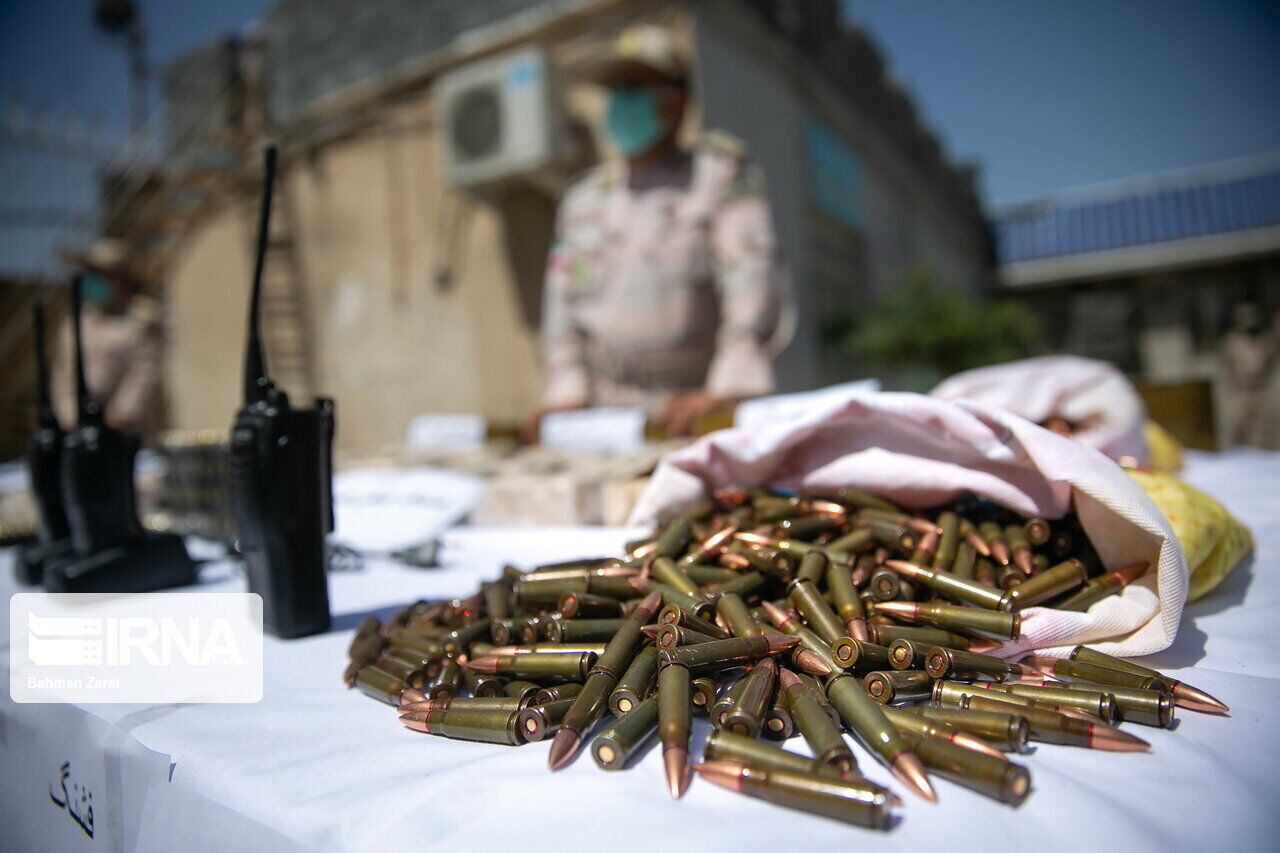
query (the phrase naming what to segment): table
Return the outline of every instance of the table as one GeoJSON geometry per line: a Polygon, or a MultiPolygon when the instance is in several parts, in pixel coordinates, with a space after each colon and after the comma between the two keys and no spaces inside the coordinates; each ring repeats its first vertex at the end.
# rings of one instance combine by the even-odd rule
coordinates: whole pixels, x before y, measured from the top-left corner
{"type": "MultiPolygon", "coordinates": [[[[883,850],[978,850],[997,840],[1004,849],[1078,850],[1080,842],[1101,850],[1272,849],[1280,827],[1280,773],[1275,764],[1280,737],[1273,720],[1280,693],[1280,454],[1240,450],[1226,454],[1189,453],[1186,479],[1224,502],[1255,531],[1257,554],[1207,597],[1188,607],[1175,645],[1145,661],[1207,690],[1233,706],[1227,719],[1184,712],[1175,731],[1130,726],[1154,745],[1148,754],[1112,754],[1045,744],[1021,759],[1032,771],[1035,792],[1020,809],[1011,809],[939,779],[940,805],[909,801],[897,828],[878,834],[770,806],[696,781],[680,803],[668,799],[656,750],[626,772],[605,774],[586,755],[557,775],[545,771],[546,743],[515,748],[453,741],[404,731],[388,707],[342,687],[339,678],[351,629],[368,612],[386,615],[410,599],[468,593],[508,561],[523,563],[612,551],[627,532],[600,528],[455,528],[446,537],[445,568],[419,571],[372,560],[363,571],[333,575],[334,630],[324,635],[290,642],[267,640],[265,697],[257,705],[16,705],[5,691],[0,707],[0,848],[53,850],[128,849],[379,849],[515,850],[552,845],[558,850],[681,850],[843,849],[835,845],[872,844],[883,850]],[[49,800],[48,786],[65,760],[95,793],[96,838],[90,839],[49,800]]],[[[202,589],[236,591],[243,581],[217,563],[202,571],[202,589]]],[[[12,593],[10,553],[0,555],[0,589],[12,593]]],[[[887,774],[860,750],[861,763],[871,778],[888,783],[887,774]]]]}

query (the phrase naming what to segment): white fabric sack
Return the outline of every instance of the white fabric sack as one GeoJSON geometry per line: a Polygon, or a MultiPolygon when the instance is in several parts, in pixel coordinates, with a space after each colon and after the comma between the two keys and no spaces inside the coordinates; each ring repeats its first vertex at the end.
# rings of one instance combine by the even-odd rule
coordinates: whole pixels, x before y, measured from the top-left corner
{"type": "Polygon", "coordinates": [[[826,495],[846,486],[878,493],[910,509],[928,508],[971,492],[1025,516],[1060,517],[1069,510],[1073,496],[1080,521],[1108,570],[1144,559],[1156,568],[1117,595],[1107,597],[1082,614],[1035,607],[1024,610],[1021,639],[1005,646],[1005,657],[1036,648],[1061,655],[1073,645],[1086,642],[1114,655],[1144,655],[1167,648],[1175,636],[1189,585],[1186,558],[1162,513],[1122,468],[1095,450],[1003,410],[965,401],[948,402],[913,393],[869,394],[814,413],[804,420],[752,429],[730,429],[712,433],[664,458],[633,512],[631,523],[651,526],[706,499],[711,490],[722,487],[767,485],[826,495]]]}
{"type": "Polygon", "coordinates": [[[966,399],[988,406],[1004,409],[1036,423],[1055,415],[1077,424],[1075,439],[1099,450],[1114,460],[1128,456],[1144,464],[1147,459],[1147,449],[1143,430],[1147,417],[1145,405],[1128,379],[1117,367],[1105,361],[1063,355],[1033,358],[965,371],[949,377],[931,391],[929,395],[946,400],[966,399]]]}

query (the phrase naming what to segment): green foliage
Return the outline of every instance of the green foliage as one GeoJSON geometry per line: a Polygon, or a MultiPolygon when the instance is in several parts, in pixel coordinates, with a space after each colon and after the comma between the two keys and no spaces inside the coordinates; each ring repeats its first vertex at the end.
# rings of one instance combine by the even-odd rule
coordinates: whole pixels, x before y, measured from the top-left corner
{"type": "Polygon", "coordinates": [[[1023,307],[1008,301],[979,299],[965,292],[938,284],[930,270],[916,267],[900,283],[890,288],[853,329],[847,330],[836,345],[847,355],[877,368],[935,373],[942,377],[961,370],[1025,357],[1038,328],[1034,317],[1023,307]]]}

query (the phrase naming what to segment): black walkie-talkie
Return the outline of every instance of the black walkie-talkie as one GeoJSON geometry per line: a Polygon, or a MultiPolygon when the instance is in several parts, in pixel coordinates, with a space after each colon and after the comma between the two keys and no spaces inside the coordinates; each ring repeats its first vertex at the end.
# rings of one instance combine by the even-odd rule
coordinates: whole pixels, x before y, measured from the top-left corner
{"type": "Polygon", "coordinates": [[[141,530],[137,515],[133,475],[138,443],[136,438],[106,425],[100,404],[89,391],[85,377],[81,323],[82,277],[77,275],[71,285],[77,415],[77,426],[64,438],[61,465],[62,490],[73,548],[77,555],[89,555],[137,538],[141,530]]]}
{"type": "Polygon", "coordinates": [[[265,150],[265,172],[250,303],[244,377],[244,403],[233,423],[230,442],[230,503],[240,548],[246,560],[249,590],[262,595],[265,630],[284,639],[326,631],[330,620],[326,572],[325,536],[332,530],[331,451],[334,428],[333,401],[319,398],[311,409],[292,408],[286,393],[267,378],[259,322],[263,269],[268,241],[272,196],[278,162],[274,145],[265,150]]]}
{"type": "Polygon", "coordinates": [[[64,435],[52,406],[46,352],[43,302],[37,302],[33,310],[36,368],[37,414],[36,427],[29,444],[27,458],[30,486],[36,506],[40,525],[37,544],[21,549],[15,564],[15,574],[20,583],[40,584],[45,561],[64,555],[69,547],[69,528],[61,490],[62,486],[60,474],[64,435]]]}
{"type": "Polygon", "coordinates": [[[59,477],[72,545],[66,559],[46,561],[41,583],[48,592],[91,592],[114,593],[147,592],[195,583],[197,574],[180,535],[142,530],[138,517],[134,479],[134,466],[139,444],[138,438],[106,425],[100,403],[91,395],[85,377],[81,322],[82,278],[77,275],[72,286],[72,312],[75,343],[75,372],[77,407],[77,426],[63,438],[59,477]]]}

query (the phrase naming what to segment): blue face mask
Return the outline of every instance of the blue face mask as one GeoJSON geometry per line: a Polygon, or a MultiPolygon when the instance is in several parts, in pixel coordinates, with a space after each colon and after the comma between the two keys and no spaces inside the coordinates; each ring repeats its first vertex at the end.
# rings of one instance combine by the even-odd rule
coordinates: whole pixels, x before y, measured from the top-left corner
{"type": "Polygon", "coordinates": [[[100,307],[109,303],[111,298],[111,285],[105,277],[97,273],[88,272],[83,274],[81,281],[80,290],[82,299],[86,304],[100,307]]]}
{"type": "Polygon", "coordinates": [[[658,112],[656,93],[650,88],[619,88],[610,89],[605,118],[605,128],[612,141],[625,156],[632,157],[642,154],[659,142],[664,137],[665,127],[658,112]]]}

